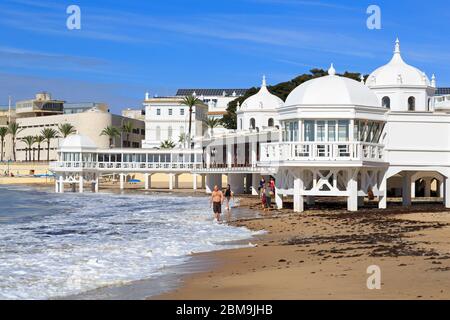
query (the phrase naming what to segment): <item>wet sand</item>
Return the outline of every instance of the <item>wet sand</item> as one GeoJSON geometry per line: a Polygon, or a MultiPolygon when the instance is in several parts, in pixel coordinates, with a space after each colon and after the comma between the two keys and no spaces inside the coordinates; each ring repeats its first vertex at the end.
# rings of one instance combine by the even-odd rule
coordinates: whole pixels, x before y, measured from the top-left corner
{"type": "MultiPolygon", "coordinates": [[[[345,204],[325,204],[317,203],[314,209],[301,214],[294,213],[290,210],[275,211],[258,218],[242,219],[232,223],[237,226],[245,226],[253,230],[265,230],[269,232],[251,241],[258,247],[199,254],[200,258],[216,261],[214,267],[207,271],[184,277],[182,287],[150,299],[450,299],[450,211],[439,204],[415,204],[407,209],[395,204],[382,211],[372,208],[365,209],[355,213],[349,213],[344,209],[345,204]],[[369,276],[367,269],[372,264],[381,268],[381,289],[368,290],[366,282],[369,276]]],[[[241,205],[255,211],[259,209],[255,199],[242,198],[241,205]]]]}

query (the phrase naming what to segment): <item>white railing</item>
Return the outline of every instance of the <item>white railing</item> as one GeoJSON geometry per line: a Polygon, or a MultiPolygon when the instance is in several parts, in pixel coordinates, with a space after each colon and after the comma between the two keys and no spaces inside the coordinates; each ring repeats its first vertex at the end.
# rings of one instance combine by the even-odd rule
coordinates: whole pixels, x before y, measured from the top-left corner
{"type": "Polygon", "coordinates": [[[261,144],[261,148],[260,163],[284,161],[317,161],[358,160],[382,161],[384,146],[379,144],[360,142],[278,142],[274,143],[267,143],[261,144]]]}
{"type": "Polygon", "coordinates": [[[436,110],[443,109],[450,109],[450,95],[442,95],[444,96],[440,96],[434,97],[434,107],[436,110]]]}
{"type": "Polygon", "coordinates": [[[54,170],[72,170],[93,169],[101,171],[123,170],[128,171],[155,170],[155,171],[178,170],[193,170],[202,168],[203,164],[198,162],[154,162],[156,163],[148,162],[91,162],[69,161],[50,162],[50,168],[54,170]]]}

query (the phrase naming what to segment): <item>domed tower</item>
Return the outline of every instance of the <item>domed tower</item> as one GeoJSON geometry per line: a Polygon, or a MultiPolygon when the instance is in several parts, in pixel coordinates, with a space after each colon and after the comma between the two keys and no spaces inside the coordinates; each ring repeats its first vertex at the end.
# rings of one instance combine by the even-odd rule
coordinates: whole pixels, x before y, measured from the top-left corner
{"type": "Polygon", "coordinates": [[[376,94],[382,106],[393,111],[418,111],[422,112],[431,110],[431,98],[435,95],[436,84],[434,77],[431,83],[425,73],[418,69],[405,63],[401,56],[400,43],[397,38],[395,46],[394,54],[390,62],[372,72],[366,81],[366,85],[376,94]]]}
{"type": "Polygon", "coordinates": [[[277,115],[277,111],[283,104],[283,100],[268,91],[265,76],[263,76],[262,84],[259,92],[252,96],[251,96],[244,101],[241,106],[238,106],[237,115],[237,130],[246,130],[267,127],[273,127],[278,124],[277,115]]]}

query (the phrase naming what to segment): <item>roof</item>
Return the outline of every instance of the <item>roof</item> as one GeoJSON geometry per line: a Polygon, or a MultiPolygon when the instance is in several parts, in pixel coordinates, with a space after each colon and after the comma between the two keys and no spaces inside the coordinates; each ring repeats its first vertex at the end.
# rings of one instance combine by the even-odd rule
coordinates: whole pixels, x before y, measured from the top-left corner
{"type": "Polygon", "coordinates": [[[262,84],[260,90],[255,94],[247,98],[242,104],[238,111],[239,112],[252,111],[259,110],[273,111],[283,105],[283,100],[268,91],[266,84],[266,79],[264,75],[263,77],[262,84]]]}
{"type": "Polygon", "coordinates": [[[375,94],[366,86],[362,83],[352,79],[336,75],[333,64],[328,71],[329,75],[307,81],[295,88],[288,96],[285,103],[285,107],[296,106],[313,106],[320,108],[331,106],[358,106],[381,107],[375,94]]]}
{"type": "Polygon", "coordinates": [[[450,88],[437,88],[436,93],[434,94],[439,95],[449,95],[450,93],[450,88]]]}
{"type": "Polygon", "coordinates": [[[226,96],[233,96],[234,91],[235,92],[237,96],[241,96],[245,94],[248,89],[203,89],[200,88],[196,89],[178,89],[176,95],[177,96],[186,96],[193,95],[194,91],[197,96],[223,96],[224,91],[226,96]]]}
{"type": "Polygon", "coordinates": [[[61,144],[59,148],[63,151],[78,151],[82,149],[96,149],[97,147],[93,141],[89,138],[88,137],[83,135],[75,134],[76,135],[71,135],[64,139],[61,144]]]}

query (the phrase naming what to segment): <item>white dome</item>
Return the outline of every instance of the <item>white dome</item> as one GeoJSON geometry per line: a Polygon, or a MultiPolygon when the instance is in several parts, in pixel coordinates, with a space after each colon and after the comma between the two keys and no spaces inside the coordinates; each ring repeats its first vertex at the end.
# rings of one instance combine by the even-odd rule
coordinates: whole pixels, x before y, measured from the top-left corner
{"type": "Polygon", "coordinates": [[[287,98],[285,104],[286,107],[291,106],[302,105],[322,107],[327,106],[361,106],[380,107],[377,97],[370,89],[360,82],[352,79],[335,75],[333,64],[329,71],[329,75],[322,77],[310,80],[300,85],[291,92],[287,98]]]}
{"type": "Polygon", "coordinates": [[[400,49],[400,43],[397,38],[395,46],[394,55],[389,63],[377,69],[371,73],[366,82],[369,87],[386,86],[431,86],[430,81],[424,72],[404,62],[401,56],[400,49]]]}
{"type": "Polygon", "coordinates": [[[244,111],[265,110],[275,110],[283,105],[283,100],[268,91],[266,84],[266,80],[264,75],[262,85],[260,89],[256,94],[251,96],[244,101],[238,111],[244,111]]]}
{"type": "Polygon", "coordinates": [[[59,147],[63,150],[69,150],[88,149],[96,149],[97,147],[93,141],[89,138],[85,136],[77,134],[73,135],[71,135],[64,139],[59,147]]]}

